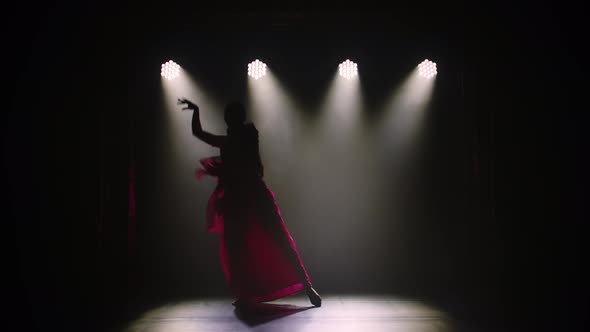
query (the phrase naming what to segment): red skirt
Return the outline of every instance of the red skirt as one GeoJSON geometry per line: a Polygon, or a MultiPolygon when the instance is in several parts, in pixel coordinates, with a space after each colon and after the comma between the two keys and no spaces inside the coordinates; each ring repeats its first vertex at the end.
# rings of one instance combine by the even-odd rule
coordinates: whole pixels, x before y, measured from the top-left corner
{"type": "Polygon", "coordinates": [[[296,247],[295,243],[286,226],[282,217],[273,192],[269,189],[260,177],[247,185],[241,184],[238,188],[223,181],[221,160],[218,156],[201,160],[203,168],[198,171],[199,179],[203,173],[218,177],[218,185],[208,201],[207,214],[207,231],[220,235],[220,253],[223,270],[227,281],[236,299],[252,302],[261,302],[270,301],[297,293],[312,285],[296,247]]]}

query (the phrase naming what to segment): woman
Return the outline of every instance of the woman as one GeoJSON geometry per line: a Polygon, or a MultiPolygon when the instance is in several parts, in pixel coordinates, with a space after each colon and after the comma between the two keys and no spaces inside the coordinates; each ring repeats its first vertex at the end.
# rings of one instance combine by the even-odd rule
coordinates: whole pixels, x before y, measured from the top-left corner
{"type": "Polygon", "coordinates": [[[321,298],[313,288],[306,270],[297,251],[295,243],[285,225],[273,194],[263,180],[263,168],[259,152],[257,130],[252,123],[245,124],[245,109],[240,103],[234,102],[227,105],[224,111],[224,118],[227,125],[227,136],[214,135],[203,130],[200,122],[198,106],[184,98],[178,100],[178,104],[185,104],[182,110],[193,110],[192,131],[195,136],[209,145],[220,148],[220,156],[200,160],[203,167],[196,172],[198,178],[208,175],[217,177],[218,184],[209,201],[207,212],[208,232],[220,234],[220,247],[222,264],[226,278],[236,299],[234,304],[241,305],[252,303],[270,301],[305,291],[314,306],[321,306],[321,298]]]}

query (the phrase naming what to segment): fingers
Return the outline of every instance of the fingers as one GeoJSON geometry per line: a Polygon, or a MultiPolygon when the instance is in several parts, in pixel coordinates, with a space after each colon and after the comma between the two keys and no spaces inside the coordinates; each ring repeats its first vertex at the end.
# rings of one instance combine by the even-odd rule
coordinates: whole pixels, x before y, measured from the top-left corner
{"type": "Polygon", "coordinates": [[[178,98],[177,101],[177,105],[185,104],[187,105],[183,107],[182,110],[192,110],[196,111],[199,109],[198,106],[189,100],[185,98],[178,98]]]}
{"type": "Polygon", "coordinates": [[[185,98],[178,98],[177,100],[177,104],[185,104],[196,107],[197,105],[189,100],[185,98]]]}

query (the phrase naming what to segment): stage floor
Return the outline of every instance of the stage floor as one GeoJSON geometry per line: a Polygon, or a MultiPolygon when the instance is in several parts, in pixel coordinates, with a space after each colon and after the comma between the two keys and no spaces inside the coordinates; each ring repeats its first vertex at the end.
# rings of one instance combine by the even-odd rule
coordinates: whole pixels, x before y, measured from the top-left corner
{"type": "Polygon", "coordinates": [[[145,332],[216,331],[214,332],[228,331],[327,332],[331,331],[394,332],[398,331],[431,332],[454,331],[449,318],[442,312],[417,301],[385,296],[341,296],[331,295],[323,296],[322,307],[317,308],[312,306],[306,297],[298,295],[272,302],[260,304],[248,310],[238,310],[231,303],[231,299],[196,299],[192,301],[170,303],[145,313],[126,326],[122,331],[145,332]]]}

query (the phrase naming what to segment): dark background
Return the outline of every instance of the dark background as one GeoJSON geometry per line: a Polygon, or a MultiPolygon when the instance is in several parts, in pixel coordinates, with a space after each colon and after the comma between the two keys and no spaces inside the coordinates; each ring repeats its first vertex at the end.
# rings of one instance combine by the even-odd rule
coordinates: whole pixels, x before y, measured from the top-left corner
{"type": "MultiPolygon", "coordinates": [[[[244,77],[236,75],[253,56],[272,58],[284,77],[296,77],[298,61],[336,64],[344,52],[367,64],[365,92],[368,100],[377,100],[404,75],[401,71],[429,53],[448,68],[449,76],[438,75],[435,114],[430,120],[426,165],[446,160],[439,169],[430,165],[419,172],[431,176],[411,189],[427,206],[414,208],[412,228],[407,231],[409,269],[395,275],[386,262],[381,275],[370,274],[360,282],[331,274],[308,252],[316,287],[327,293],[379,292],[424,298],[474,329],[535,329],[583,330],[587,328],[588,296],[584,266],[587,261],[587,160],[584,64],[577,49],[582,41],[582,8],[574,6],[564,9],[546,4],[471,9],[454,5],[421,6],[376,11],[313,11],[288,1],[284,8],[218,10],[170,5],[112,6],[57,2],[48,4],[13,5],[6,10],[13,18],[4,22],[5,88],[10,104],[2,122],[6,228],[4,233],[8,261],[5,269],[8,316],[22,330],[97,330],[120,325],[161,301],[226,294],[218,269],[202,267],[216,261],[217,249],[214,236],[199,235],[207,242],[187,248],[165,248],[156,235],[168,236],[153,213],[162,161],[154,162],[154,151],[162,151],[156,132],[162,119],[157,107],[160,85],[156,70],[164,58],[173,57],[180,63],[192,63],[193,74],[207,77],[207,87],[222,99],[243,93],[244,77]],[[138,200],[136,245],[130,252],[127,210],[129,160],[135,160],[138,200]],[[219,76],[211,67],[198,69],[200,59],[224,64],[219,76]],[[213,248],[213,252],[186,253],[201,248],[213,248]],[[390,78],[375,74],[380,70],[393,73],[390,78]]],[[[286,84],[299,94],[304,104],[313,104],[326,81],[291,78],[286,84]]],[[[312,249],[316,240],[301,232],[300,241],[312,249]]],[[[387,258],[386,250],[377,256],[387,258]]]]}

